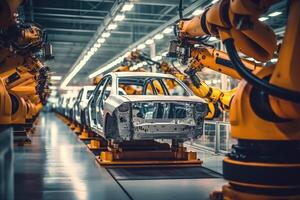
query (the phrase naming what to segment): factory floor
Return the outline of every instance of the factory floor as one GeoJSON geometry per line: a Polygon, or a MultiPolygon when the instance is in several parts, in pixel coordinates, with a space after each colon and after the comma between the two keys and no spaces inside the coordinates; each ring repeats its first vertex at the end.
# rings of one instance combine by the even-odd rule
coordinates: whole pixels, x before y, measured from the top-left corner
{"type": "MultiPolygon", "coordinates": [[[[29,200],[38,199],[52,200],[87,199],[106,199],[113,200],[132,199],[136,200],[159,199],[165,200],[182,199],[208,199],[210,191],[219,190],[225,182],[222,178],[221,175],[203,167],[181,168],[107,168],[102,167],[95,161],[95,157],[69,128],[52,113],[42,113],[40,117],[40,122],[32,138],[32,145],[21,147],[15,147],[14,161],[15,167],[15,199],[29,200]]],[[[200,151],[199,155],[203,157],[205,167],[218,171],[221,169],[220,158],[200,151]]]]}

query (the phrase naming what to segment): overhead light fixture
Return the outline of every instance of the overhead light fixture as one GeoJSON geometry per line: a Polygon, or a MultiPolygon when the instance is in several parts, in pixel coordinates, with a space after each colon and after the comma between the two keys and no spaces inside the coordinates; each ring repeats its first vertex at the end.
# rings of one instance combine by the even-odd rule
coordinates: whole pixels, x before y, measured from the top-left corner
{"type": "Polygon", "coordinates": [[[145,43],[146,45],[150,45],[154,43],[154,40],[150,39],[148,39],[145,43]]]}
{"type": "Polygon", "coordinates": [[[125,3],[121,10],[123,12],[129,11],[132,10],[133,6],[134,8],[134,4],[132,3],[126,2],[128,3],[125,3]]]}
{"type": "Polygon", "coordinates": [[[99,43],[104,43],[106,39],[104,38],[100,38],[96,41],[99,43]]]}
{"type": "Polygon", "coordinates": [[[274,17],[282,14],[282,12],[276,11],[271,13],[267,16],[274,17]]]}
{"type": "Polygon", "coordinates": [[[145,48],[147,46],[145,44],[141,44],[137,46],[137,49],[141,50],[145,48]]]}
{"type": "Polygon", "coordinates": [[[95,52],[95,51],[90,50],[87,54],[89,57],[93,56],[95,52]]]}
{"type": "Polygon", "coordinates": [[[107,30],[115,30],[116,29],[118,25],[116,23],[112,23],[108,25],[110,26],[107,27],[107,30]]]}
{"type": "Polygon", "coordinates": [[[93,47],[96,48],[100,48],[101,46],[101,44],[99,43],[95,43],[93,47]]]}
{"type": "Polygon", "coordinates": [[[259,21],[265,21],[269,19],[268,17],[261,17],[260,16],[259,21]]]}
{"type": "Polygon", "coordinates": [[[157,40],[159,40],[163,38],[164,37],[163,34],[159,34],[155,35],[154,39],[157,40]]]}
{"type": "Polygon", "coordinates": [[[125,52],[124,57],[128,57],[131,53],[130,51],[126,53],[125,52]]]}
{"type": "Polygon", "coordinates": [[[93,47],[91,49],[92,52],[96,52],[98,49],[99,48],[93,47]]]}
{"type": "Polygon", "coordinates": [[[192,15],[197,16],[203,13],[205,11],[202,9],[196,9],[192,14],[192,15]]]}
{"type": "Polygon", "coordinates": [[[172,32],[174,30],[170,27],[168,27],[164,29],[163,32],[164,34],[168,34],[172,32]]]}
{"type": "Polygon", "coordinates": [[[125,19],[125,15],[123,14],[119,14],[115,16],[117,17],[114,18],[114,21],[123,21],[125,19]]]}
{"type": "Polygon", "coordinates": [[[104,32],[104,34],[103,32],[101,36],[104,38],[106,38],[110,37],[110,32],[104,32]]]}
{"type": "Polygon", "coordinates": [[[91,56],[91,55],[87,53],[84,57],[83,59],[85,60],[89,60],[91,56]]]}
{"type": "Polygon", "coordinates": [[[62,76],[52,76],[51,75],[50,80],[57,81],[58,81],[62,79],[62,76]]]}
{"type": "MultiPolygon", "coordinates": [[[[111,24],[106,24],[103,28],[101,24],[101,32],[97,32],[96,38],[97,36],[98,38],[101,33],[101,37],[96,40],[92,39],[93,40],[91,44],[87,47],[84,50],[76,61],[73,65],[70,72],[68,73],[62,82],[60,86],[62,88],[66,88],[66,87],[71,80],[81,69],[95,53],[101,46],[101,44],[105,42],[106,38],[110,37],[110,33],[109,31],[103,32],[106,30],[113,30],[117,28],[117,24],[115,23],[109,23],[111,24]],[[86,53],[86,55],[83,54],[86,53]]],[[[125,17],[124,11],[128,11],[132,9],[134,5],[132,3],[128,2],[124,4],[121,4],[117,2],[115,2],[116,8],[113,13],[109,13],[104,20],[105,21],[110,21],[112,17],[114,22],[115,21],[122,21],[126,18],[125,17]],[[119,13],[119,12],[123,12],[124,13],[119,13]]],[[[114,62],[110,64],[112,65],[116,62],[114,62]]],[[[115,6],[112,7],[115,8],[115,6]]]]}

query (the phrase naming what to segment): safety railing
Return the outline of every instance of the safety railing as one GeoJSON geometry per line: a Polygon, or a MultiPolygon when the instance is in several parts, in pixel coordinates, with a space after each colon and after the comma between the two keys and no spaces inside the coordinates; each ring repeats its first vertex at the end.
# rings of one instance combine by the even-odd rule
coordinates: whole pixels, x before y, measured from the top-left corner
{"type": "Polygon", "coordinates": [[[211,151],[217,154],[222,153],[220,154],[225,154],[229,152],[231,150],[231,146],[236,143],[235,139],[231,138],[231,135],[230,124],[225,122],[215,121],[205,121],[204,125],[203,134],[199,139],[191,140],[190,145],[195,147],[202,148],[206,150],[211,151]]]}

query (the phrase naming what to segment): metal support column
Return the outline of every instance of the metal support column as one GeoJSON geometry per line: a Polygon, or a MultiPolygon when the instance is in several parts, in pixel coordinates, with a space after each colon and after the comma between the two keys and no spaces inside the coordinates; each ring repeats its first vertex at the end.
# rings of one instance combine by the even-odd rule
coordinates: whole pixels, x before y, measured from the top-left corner
{"type": "Polygon", "coordinates": [[[215,154],[218,154],[220,151],[220,123],[218,122],[216,122],[216,124],[215,131],[216,129],[215,136],[215,154]]]}
{"type": "MultiPolygon", "coordinates": [[[[149,45],[150,53],[151,60],[152,59],[156,56],[156,47],[155,43],[151,43],[153,44],[149,45]]],[[[156,72],[157,70],[156,71],[156,66],[152,66],[152,72],[156,72]]]]}

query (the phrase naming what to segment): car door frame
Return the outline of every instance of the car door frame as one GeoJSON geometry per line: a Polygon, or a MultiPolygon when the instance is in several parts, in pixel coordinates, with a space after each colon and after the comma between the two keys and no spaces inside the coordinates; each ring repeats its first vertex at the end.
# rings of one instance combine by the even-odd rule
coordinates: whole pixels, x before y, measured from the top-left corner
{"type": "MultiPolygon", "coordinates": [[[[105,86],[107,80],[107,76],[104,76],[100,82],[99,82],[94,90],[93,94],[89,97],[91,98],[88,102],[87,109],[88,107],[87,113],[88,111],[88,123],[90,127],[91,128],[95,128],[94,123],[92,116],[92,112],[93,106],[92,108],[93,104],[92,103],[95,98],[95,102],[97,97],[96,98],[97,93],[100,89],[101,83],[102,85],[103,81],[105,86]]],[[[100,92],[101,94],[101,91],[100,92]]],[[[96,102],[95,103],[96,105],[96,102]]]]}
{"type": "MultiPolygon", "coordinates": [[[[104,123],[104,109],[103,109],[101,114],[100,107],[100,101],[103,101],[103,96],[108,85],[111,80],[111,90],[109,95],[112,95],[110,94],[114,93],[114,81],[112,76],[110,75],[106,75],[107,81],[104,83],[103,88],[100,95],[97,97],[95,105],[97,110],[98,108],[99,110],[99,112],[96,117],[97,128],[101,130],[99,131],[103,131],[104,123]]],[[[107,99],[109,97],[108,95],[107,99]]],[[[103,105],[104,107],[104,102],[103,105]]]]}

